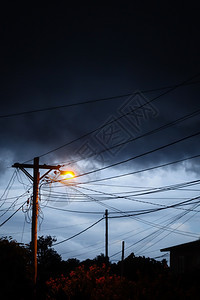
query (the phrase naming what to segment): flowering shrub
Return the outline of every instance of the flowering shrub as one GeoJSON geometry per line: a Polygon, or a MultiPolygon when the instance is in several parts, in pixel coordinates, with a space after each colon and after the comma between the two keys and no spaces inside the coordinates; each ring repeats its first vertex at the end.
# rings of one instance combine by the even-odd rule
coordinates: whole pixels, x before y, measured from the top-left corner
{"type": "Polygon", "coordinates": [[[130,291],[134,288],[134,284],[122,279],[118,276],[114,275],[110,275],[110,270],[106,268],[105,263],[102,267],[98,267],[95,265],[91,266],[87,271],[84,266],[79,266],[74,272],[73,270],[67,278],[63,275],[56,279],[50,279],[47,284],[49,290],[48,299],[87,299],[101,300],[106,299],[120,300],[121,299],[129,299],[129,295],[130,291]]]}
{"type": "Polygon", "coordinates": [[[195,284],[188,283],[188,277],[185,283],[169,273],[159,273],[155,276],[153,276],[138,274],[138,279],[134,281],[126,278],[120,278],[120,276],[110,273],[110,270],[105,264],[101,267],[93,265],[87,268],[83,265],[80,266],[73,271],[67,276],[62,275],[58,278],[54,279],[51,278],[47,283],[48,292],[46,299],[51,300],[80,300],[84,299],[91,300],[153,300],[183,299],[199,299],[200,290],[198,276],[194,276],[195,284]]]}

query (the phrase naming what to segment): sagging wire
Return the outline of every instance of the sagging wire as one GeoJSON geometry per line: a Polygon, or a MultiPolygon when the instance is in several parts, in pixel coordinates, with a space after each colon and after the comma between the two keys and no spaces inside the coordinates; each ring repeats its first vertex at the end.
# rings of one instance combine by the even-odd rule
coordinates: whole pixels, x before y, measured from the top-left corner
{"type": "MultiPolygon", "coordinates": [[[[172,225],[176,222],[180,220],[182,218],[191,211],[185,211],[172,218],[172,221],[168,222],[162,229],[159,229],[148,235],[148,236],[133,244],[132,245],[132,246],[141,242],[141,241],[143,242],[146,238],[147,240],[143,246],[137,246],[137,249],[136,247],[135,252],[139,251],[143,248],[149,243],[154,240],[165,231],[168,227],[172,225]]],[[[186,220],[185,221],[181,223],[181,225],[177,226],[177,228],[172,229],[168,232],[166,236],[174,232],[183,224],[189,220],[186,220]]],[[[195,207],[200,205],[198,204],[196,204],[192,206],[195,207]]],[[[145,248],[145,250],[149,248],[150,248],[151,244],[148,248],[145,248]]],[[[164,236],[161,240],[164,238],[165,238],[164,236]]],[[[158,242],[154,243],[155,244],[158,242]]]]}
{"type": "Polygon", "coordinates": [[[96,222],[92,224],[88,227],[74,235],[70,237],[59,242],[53,244],[53,246],[58,245],[69,240],[70,240],[75,237],[85,232],[100,222],[105,218],[103,217],[97,221],[96,222]]]}
{"type": "MultiPolygon", "coordinates": [[[[25,203],[25,204],[22,208],[22,212],[24,213],[25,217],[25,221],[27,224],[31,224],[32,222],[32,212],[33,200],[33,196],[31,195],[27,200],[25,203]]],[[[44,215],[40,207],[40,198],[38,198],[38,220],[39,230],[40,230],[41,225],[44,219],[44,215]]]]}
{"type": "MultiPolygon", "coordinates": [[[[154,231],[146,236],[140,239],[139,241],[135,242],[127,247],[126,250],[131,248],[136,245],[141,243],[142,242],[146,241],[144,246],[136,246],[138,247],[134,249],[135,252],[140,251],[144,247],[150,242],[165,231],[169,231],[169,233],[173,232],[178,233],[177,229],[175,227],[174,231],[173,229],[168,226],[170,226],[179,220],[191,211],[184,211],[186,212],[182,212],[176,216],[168,220],[169,221],[166,225],[162,226],[163,225],[156,226],[160,229],[154,231]]],[[[115,256],[122,252],[120,251],[117,252],[110,256],[110,258],[115,256]]],[[[135,218],[135,220],[141,221],[145,223],[145,222],[138,218],[135,218]]],[[[182,223],[183,225],[186,221],[183,223],[182,223]]]]}
{"type": "MultiPolygon", "coordinates": [[[[199,212],[195,212],[193,215],[188,218],[182,223],[175,228],[170,232],[168,232],[165,236],[161,238],[157,241],[146,248],[144,249],[146,250],[150,248],[165,238],[172,233],[173,233],[185,223],[187,222],[197,214],[199,212]]],[[[196,209],[200,204],[197,204],[193,206],[193,211],[195,207],[196,209]]]]}
{"type": "Polygon", "coordinates": [[[19,211],[23,206],[26,202],[25,202],[12,214],[4,221],[0,224],[0,227],[4,225],[6,223],[19,211]]]}
{"type": "Polygon", "coordinates": [[[4,205],[7,199],[8,195],[9,192],[12,186],[13,185],[16,178],[17,174],[16,170],[15,170],[12,175],[10,180],[9,181],[9,182],[2,195],[0,199],[1,202],[2,200],[1,206],[0,204],[0,208],[4,205]]]}
{"type": "MultiPolygon", "coordinates": [[[[30,185],[24,183],[23,179],[22,178],[21,171],[20,173],[18,168],[16,169],[17,175],[17,179],[19,183],[23,185],[25,191],[27,188],[28,187],[30,187],[30,185]]],[[[32,182],[30,178],[29,177],[25,177],[28,178],[29,181],[32,186],[32,182]]]]}
{"type": "Polygon", "coordinates": [[[31,221],[32,217],[31,214],[32,200],[32,196],[30,196],[25,203],[27,205],[22,207],[22,211],[25,215],[25,222],[29,224],[30,224],[32,220],[31,221]]]}
{"type": "Polygon", "coordinates": [[[4,213],[1,214],[0,217],[4,216],[9,210],[10,212],[10,209],[14,209],[16,205],[16,203],[19,199],[23,197],[28,193],[29,193],[29,190],[26,191],[21,195],[15,198],[15,199],[8,208],[5,209],[4,213]]]}

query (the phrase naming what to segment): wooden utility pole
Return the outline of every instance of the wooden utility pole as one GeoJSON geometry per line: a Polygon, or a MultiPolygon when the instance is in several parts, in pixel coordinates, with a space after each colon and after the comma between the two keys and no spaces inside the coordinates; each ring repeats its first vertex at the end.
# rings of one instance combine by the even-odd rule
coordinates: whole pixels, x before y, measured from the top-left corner
{"type": "Polygon", "coordinates": [[[37,276],[37,230],[38,210],[38,200],[39,180],[40,175],[39,170],[39,158],[37,157],[35,158],[34,159],[34,163],[33,168],[34,172],[33,179],[33,194],[32,213],[32,239],[31,237],[32,245],[32,260],[34,268],[34,272],[33,276],[34,284],[36,284],[37,276]]]}
{"type": "Polygon", "coordinates": [[[105,256],[107,260],[108,258],[108,211],[106,208],[105,213],[105,256]]]}
{"type": "Polygon", "coordinates": [[[122,252],[121,265],[121,277],[123,277],[124,269],[124,241],[122,241],[122,252]]]}
{"type": "Polygon", "coordinates": [[[38,200],[39,184],[40,180],[46,176],[51,170],[57,170],[61,167],[60,165],[56,166],[46,165],[39,165],[39,157],[35,157],[34,159],[34,163],[32,164],[23,164],[15,163],[12,167],[18,168],[22,170],[33,182],[33,192],[32,213],[32,232],[31,236],[32,254],[33,274],[33,279],[34,285],[36,285],[37,277],[37,230],[38,210],[38,200]],[[48,171],[40,177],[40,173],[39,170],[41,169],[48,169],[48,171]],[[25,169],[29,168],[33,169],[33,176],[25,169]]]}

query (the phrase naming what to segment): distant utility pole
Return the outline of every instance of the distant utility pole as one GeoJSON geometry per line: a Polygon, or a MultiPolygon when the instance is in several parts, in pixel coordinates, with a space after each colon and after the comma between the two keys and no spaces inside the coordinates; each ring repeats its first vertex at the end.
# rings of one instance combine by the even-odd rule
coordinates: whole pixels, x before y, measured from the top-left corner
{"type": "Polygon", "coordinates": [[[108,258],[108,211],[106,208],[105,213],[105,256],[107,260],[108,258]]]}
{"type": "Polygon", "coordinates": [[[122,241],[122,252],[121,265],[121,277],[123,277],[124,271],[124,247],[125,243],[126,242],[122,241]]]}
{"type": "Polygon", "coordinates": [[[33,273],[33,278],[34,284],[36,284],[37,276],[37,229],[38,209],[38,204],[39,184],[40,180],[46,176],[51,170],[57,170],[61,167],[60,165],[56,166],[46,165],[47,164],[41,165],[39,165],[39,157],[35,157],[34,159],[34,163],[32,164],[23,164],[15,163],[12,167],[18,168],[23,171],[26,175],[28,177],[33,181],[33,193],[32,214],[32,235],[31,239],[32,245],[32,253],[33,273]],[[44,169],[48,170],[47,172],[40,177],[40,173],[39,171],[40,169],[44,169]],[[29,168],[33,169],[33,176],[25,169],[29,168]]]}

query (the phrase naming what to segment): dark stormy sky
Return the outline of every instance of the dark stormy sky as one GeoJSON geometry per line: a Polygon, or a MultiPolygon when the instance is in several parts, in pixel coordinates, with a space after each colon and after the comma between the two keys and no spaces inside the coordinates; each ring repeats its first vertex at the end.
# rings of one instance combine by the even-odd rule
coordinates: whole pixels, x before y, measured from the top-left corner
{"type": "MultiPolygon", "coordinates": [[[[49,3],[45,5],[22,6],[17,2],[1,8],[1,61],[0,74],[1,78],[0,151],[1,189],[2,193],[10,175],[12,163],[32,160],[35,156],[41,156],[42,163],[51,164],[67,162],[83,158],[82,165],[73,165],[74,169],[80,174],[121,161],[197,133],[199,129],[199,114],[153,134],[97,155],[101,151],[132,139],[199,110],[200,57],[199,26],[199,7],[192,2],[183,1],[172,3],[125,2],[120,4],[68,4],[61,0],[59,3],[49,3]],[[107,100],[69,107],[61,107],[70,104],[101,99],[107,100]],[[75,140],[71,144],[56,151],[50,151],[75,140]],[[170,90],[174,86],[182,83],[183,85],[170,90]],[[110,97],[124,95],[118,98],[108,99],[110,97]],[[93,133],[80,139],[89,132],[93,133]],[[92,161],[88,156],[94,155],[92,161]],[[43,109],[57,107],[51,110],[43,109]],[[136,110],[134,115],[130,110],[136,110]],[[106,122],[110,123],[103,127],[106,122]]],[[[114,176],[125,172],[143,168],[182,159],[199,154],[199,134],[171,146],[108,170],[97,177],[114,176]]],[[[188,181],[192,178],[198,178],[199,168],[199,160],[195,159],[182,164],[178,174],[185,174],[179,180],[188,181]]],[[[173,164],[168,170],[168,178],[176,168],[173,164]]],[[[165,185],[169,182],[157,181],[153,185],[165,185]]]]}

